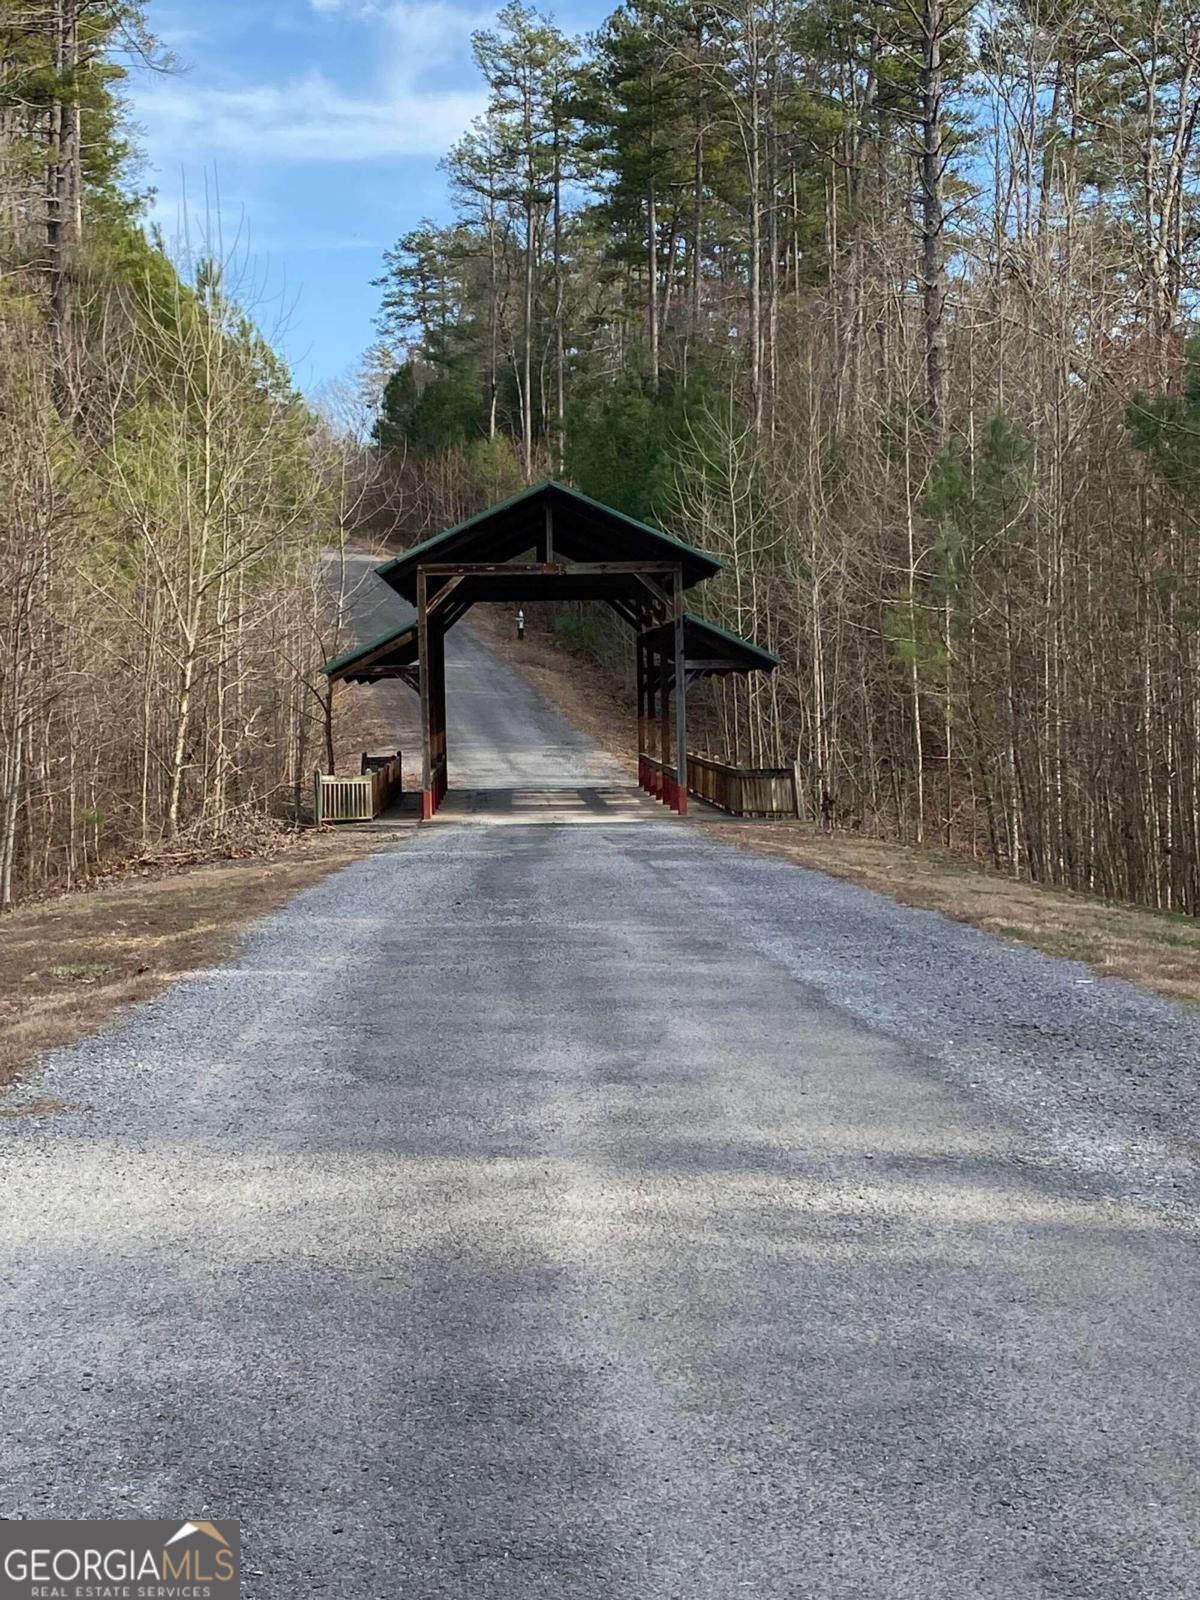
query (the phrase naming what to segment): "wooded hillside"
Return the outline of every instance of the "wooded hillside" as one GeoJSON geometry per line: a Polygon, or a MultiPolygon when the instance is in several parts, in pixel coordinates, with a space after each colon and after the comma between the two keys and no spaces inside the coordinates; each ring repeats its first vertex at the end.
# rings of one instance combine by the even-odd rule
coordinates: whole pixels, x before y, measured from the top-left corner
{"type": "Polygon", "coordinates": [[[128,62],[153,71],[166,65],[137,4],[97,0],[0,0],[0,704],[0,906],[45,884],[71,885],[106,861],[191,834],[214,838],[246,817],[293,807],[323,738],[315,674],[323,655],[313,556],[338,520],[336,453],[238,298],[238,263],[206,243],[179,266],[142,232],[121,88],[128,62]]]}
{"type": "Polygon", "coordinates": [[[1200,599],[1195,492],[1200,473],[1200,349],[1193,341],[1197,254],[1196,134],[1200,15],[1173,0],[1118,5],[760,0],[711,5],[630,0],[591,39],[570,39],[539,13],[512,4],[474,46],[490,109],[445,159],[455,220],[408,232],[385,262],[381,359],[398,350],[376,432],[407,488],[409,526],[420,532],[547,471],[722,555],[728,567],[715,598],[717,618],[780,653],[784,671],[721,705],[728,752],[752,760],[799,759],[810,814],[871,833],[947,841],[1021,875],[1193,913],[1200,907],[1200,599]]]}

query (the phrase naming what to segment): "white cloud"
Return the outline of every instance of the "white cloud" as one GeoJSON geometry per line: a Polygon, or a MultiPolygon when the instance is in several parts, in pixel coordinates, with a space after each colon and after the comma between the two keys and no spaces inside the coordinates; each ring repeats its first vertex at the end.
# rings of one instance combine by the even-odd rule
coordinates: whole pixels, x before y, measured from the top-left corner
{"type": "Polygon", "coordinates": [[[420,3],[397,3],[388,7],[384,19],[385,37],[397,65],[411,69],[412,63],[419,61],[425,70],[442,66],[457,59],[474,75],[474,68],[468,66],[470,37],[474,29],[494,20],[494,13],[489,9],[469,11],[443,0],[420,0],[420,3]]]}
{"type": "Polygon", "coordinates": [[[371,19],[372,44],[367,58],[375,69],[361,88],[344,88],[317,65],[284,81],[216,87],[191,77],[160,79],[147,83],[138,98],[137,113],[148,134],[149,149],[160,162],[163,155],[210,158],[230,153],[248,161],[349,162],[412,155],[441,155],[483,107],[483,95],[469,62],[469,34],[492,13],[469,11],[444,0],[414,0],[375,7],[361,0],[310,0],[313,8],[324,13],[348,12],[371,19]],[[431,85],[429,76],[460,65],[467,87],[431,85]]]}
{"type": "Polygon", "coordinates": [[[441,154],[481,108],[481,96],[475,90],[422,91],[410,85],[398,85],[389,93],[348,94],[315,70],[282,85],[263,84],[227,89],[175,82],[161,83],[141,97],[138,109],[152,151],[234,153],[245,159],[345,162],[414,154],[441,154]]]}

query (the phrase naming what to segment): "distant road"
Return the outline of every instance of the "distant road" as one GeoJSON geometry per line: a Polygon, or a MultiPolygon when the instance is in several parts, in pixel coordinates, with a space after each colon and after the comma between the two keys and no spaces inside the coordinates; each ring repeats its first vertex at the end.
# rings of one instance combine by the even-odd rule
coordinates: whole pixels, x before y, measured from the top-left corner
{"type": "Polygon", "coordinates": [[[240,1517],[250,1600],[492,1600],[1178,1600],[1198,1596],[1196,1132],[1200,1021],[1125,986],[828,878],[722,846],[619,791],[616,768],[461,628],[449,656],[452,782],[525,798],[485,804],[474,821],[436,823],[328,879],[264,922],[230,965],[191,976],[95,1038],[59,1053],[17,1097],[56,1096],[67,1108],[50,1116],[0,1118],[0,1510],[11,1516],[240,1517]]]}

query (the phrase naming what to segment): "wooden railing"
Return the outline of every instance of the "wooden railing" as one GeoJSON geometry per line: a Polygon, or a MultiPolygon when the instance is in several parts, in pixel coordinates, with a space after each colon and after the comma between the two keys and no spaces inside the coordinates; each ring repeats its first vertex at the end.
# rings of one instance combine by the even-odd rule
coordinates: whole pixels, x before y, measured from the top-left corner
{"type": "Polygon", "coordinates": [[[314,774],[315,816],[316,824],[371,820],[382,812],[402,790],[402,760],[398,751],[393,758],[363,757],[364,770],[360,776],[341,776],[318,773],[314,774]]]}
{"type": "Polygon", "coordinates": [[[797,794],[794,770],[790,768],[740,768],[689,752],[688,761],[688,791],[709,803],[734,815],[761,816],[797,815],[797,794]]]}
{"type": "MultiPolygon", "coordinates": [[[[689,751],[688,760],[688,791],[698,798],[733,815],[770,817],[799,815],[794,769],[790,768],[739,768],[689,751]]],[[[643,753],[639,763],[648,776],[651,793],[665,770],[660,762],[643,753]]]]}

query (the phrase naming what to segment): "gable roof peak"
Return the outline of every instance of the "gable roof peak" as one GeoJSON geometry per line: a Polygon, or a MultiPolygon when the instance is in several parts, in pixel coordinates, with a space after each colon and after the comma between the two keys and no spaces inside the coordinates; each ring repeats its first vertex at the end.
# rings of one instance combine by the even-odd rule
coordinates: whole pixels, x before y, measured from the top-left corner
{"type": "Polygon", "coordinates": [[[555,549],[567,560],[585,564],[608,561],[679,562],[685,587],[691,587],[719,572],[721,563],[713,556],[554,479],[545,479],[425,540],[381,565],[376,572],[394,589],[412,601],[415,597],[418,568],[428,562],[501,564],[513,560],[540,543],[544,527],[542,504],[548,500],[554,506],[553,537],[555,549]]]}

